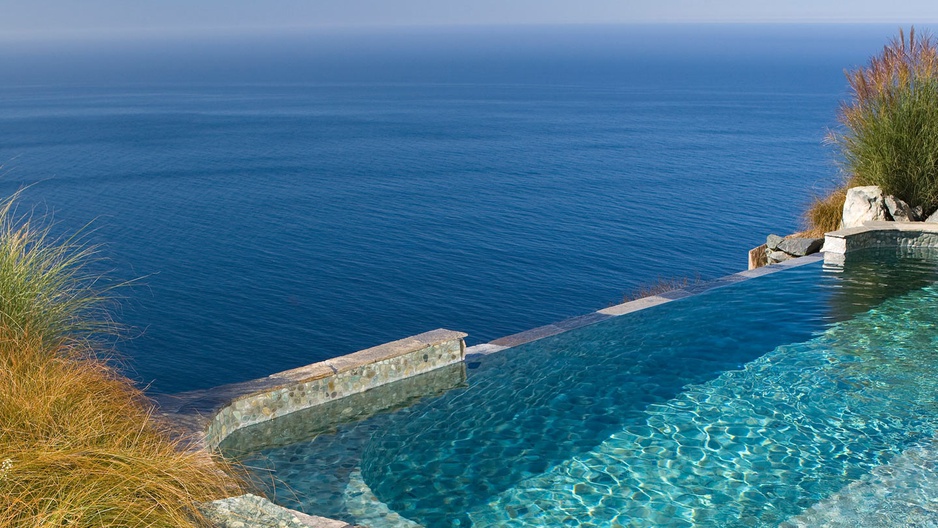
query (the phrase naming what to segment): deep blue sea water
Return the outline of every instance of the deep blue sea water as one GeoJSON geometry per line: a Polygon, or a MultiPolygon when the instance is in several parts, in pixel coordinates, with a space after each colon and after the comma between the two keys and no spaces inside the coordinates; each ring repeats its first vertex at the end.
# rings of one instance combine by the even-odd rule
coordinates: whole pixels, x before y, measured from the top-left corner
{"type": "Polygon", "coordinates": [[[136,338],[118,345],[134,378],[160,392],[174,392],[253,378],[439,327],[467,331],[471,342],[481,342],[620,302],[624,294],[659,277],[724,275],[745,268],[747,251],[769,234],[795,231],[805,204],[839,179],[832,151],[821,142],[846,91],[842,70],[864,63],[896,30],[887,26],[612,26],[368,31],[320,34],[177,36],[112,39],[5,41],[0,53],[0,195],[30,183],[23,205],[53,212],[59,230],[72,231],[92,221],[116,278],[144,277],[139,286],[127,290],[118,319],[135,329],[136,338]]]}

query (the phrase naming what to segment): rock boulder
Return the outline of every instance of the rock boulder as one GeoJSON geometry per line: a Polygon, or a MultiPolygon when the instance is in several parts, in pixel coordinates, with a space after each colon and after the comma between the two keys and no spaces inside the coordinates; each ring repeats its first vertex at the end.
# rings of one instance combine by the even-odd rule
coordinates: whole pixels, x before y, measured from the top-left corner
{"type": "Polygon", "coordinates": [[[784,252],[766,249],[766,259],[768,264],[774,264],[786,261],[795,258],[784,252]]]}
{"type": "Polygon", "coordinates": [[[824,238],[807,238],[791,236],[785,237],[772,234],[767,236],[766,244],[751,251],[749,261],[751,269],[767,264],[773,264],[785,261],[794,258],[805,256],[820,251],[824,242],[824,238]],[[764,252],[764,263],[760,258],[758,262],[753,258],[752,252],[760,251],[764,252]]]}
{"type": "Polygon", "coordinates": [[[913,209],[905,202],[893,196],[890,195],[885,197],[884,202],[885,207],[892,219],[896,221],[909,222],[918,221],[919,217],[913,209]]]}
{"type": "Polygon", "coordinates": [[[772,250],[777,250],[778,246],[785,238],[774,234],[769,234],[766,239],[766,243],[765,245],[767,249],[772,250]]]}
{"type": "Polygon", "coordinates": [[[804,256],[818,252],[821,248],[824,242],[824,238],[785,238],[778,245],[776,249],[794,257],[799,257],[804,256]]]}
{"type": "Polygon", "coordinates": [[[862,186],[848,189],[842,216],[843,228],[857,227],[868,221],[880,221],[887,220],[887,212],[885,204],[885,197],[881,189],[877,186],[862,186]]]}

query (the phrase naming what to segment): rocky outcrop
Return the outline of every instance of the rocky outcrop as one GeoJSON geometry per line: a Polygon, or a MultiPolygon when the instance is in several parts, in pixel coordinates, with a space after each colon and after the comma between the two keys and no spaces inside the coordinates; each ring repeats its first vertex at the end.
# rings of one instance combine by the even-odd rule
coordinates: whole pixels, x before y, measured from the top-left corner
{"type": "Polygon", "coordinates": [[[885,197],[880,187],[876,186],[862,186],[848,189],[842,215],[843,228],[857,227],[868,221],[886,221],[888,214],[885,203],[885,197]]]}
{"type": "MultiPolygon", "coordinates": [[[[861,186],[848,189],[842,212],[842,229],[864,226],[865,222],[878,221],[918,222],[924,220],[923,206],[912,207],[907,203],[893,195],[885,195],[880,186],[861,186]]],[[[824,243],[824,238],[810,238],[793,235],[786,237],[770,234],[764,244],[749,251],[749,270],[769,264],[774,264],[820,251],[824,243]]],[[[923,222],[938,223],[938,210],[923,222]]]]}
{"type": "MultiPolygon", "coordinates": [[[[912,207],[901,199],[891,195],[885,195],[881,188],[877,186],[862,186],[848,189],[842,216],[843,228],[858,227],[869,221],[891,221],[910,222],[923,221],[923,210],[921,206],[912,207]]],[[[924,221],[931,222],[938,222],[938,213],[932,215],[924,221]]]]}
{"type": "Polygon", "coordinates": [[[786,237],[770,234],[767,238],[765,246],[765,263],[770,264],[782,262],[789,259],[804,256],[819,252],[825,239],[817,238],[798,237],[794,236],[786,237]]]}

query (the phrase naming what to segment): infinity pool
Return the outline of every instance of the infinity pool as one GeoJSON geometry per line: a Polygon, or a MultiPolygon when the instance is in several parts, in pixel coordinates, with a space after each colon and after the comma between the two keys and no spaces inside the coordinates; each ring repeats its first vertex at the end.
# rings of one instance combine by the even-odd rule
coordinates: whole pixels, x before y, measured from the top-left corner
{"type": "MultiPolygon", "coordinates": [[[[825,270],[820,261],[727,286],[468,361],[468,377],[460,387],[400,409],[336,427],[310,439],[239,454],[269,486],[271,498],[286,506],[375,528],[390,526],[594,526],[777,526],[909,449],[930,441],[938,423],[938,253],[925,251],[910,256],[880,251],[851,254],[846,267],[825,270]]],[[[221,447],[239,444],[238,432],[221,447]]]]}

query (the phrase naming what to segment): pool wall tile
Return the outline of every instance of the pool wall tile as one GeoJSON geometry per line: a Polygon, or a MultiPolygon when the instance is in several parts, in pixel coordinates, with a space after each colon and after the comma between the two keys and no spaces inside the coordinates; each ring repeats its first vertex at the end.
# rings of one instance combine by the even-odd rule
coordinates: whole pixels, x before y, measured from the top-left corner
{"type": "Polygon", "coordinates": [[[439,329],[318,363],[274,374],[265,378],[198,391],[156,398],[162,411],[177,423],[192,431],[206,448],[215,449],[221,441],[235,430],[366,391],[370,389],[463,361],[465,354],[465,333],[439,329]]]}
{"type": "Polygon", "coordinates": [[[272,420],[268,420],[235,430],[220,444],[223,454],[238,457],[245,454],[276,447],[280,447],[311,439],[325,432],[334,430],[338,425],[360,421],[380,413],[392,411],[412,404],[419,399],[436,396],[465,385],[466,379],[466,362],[457,362],[365,391],[296,411],[272,420]]]}

